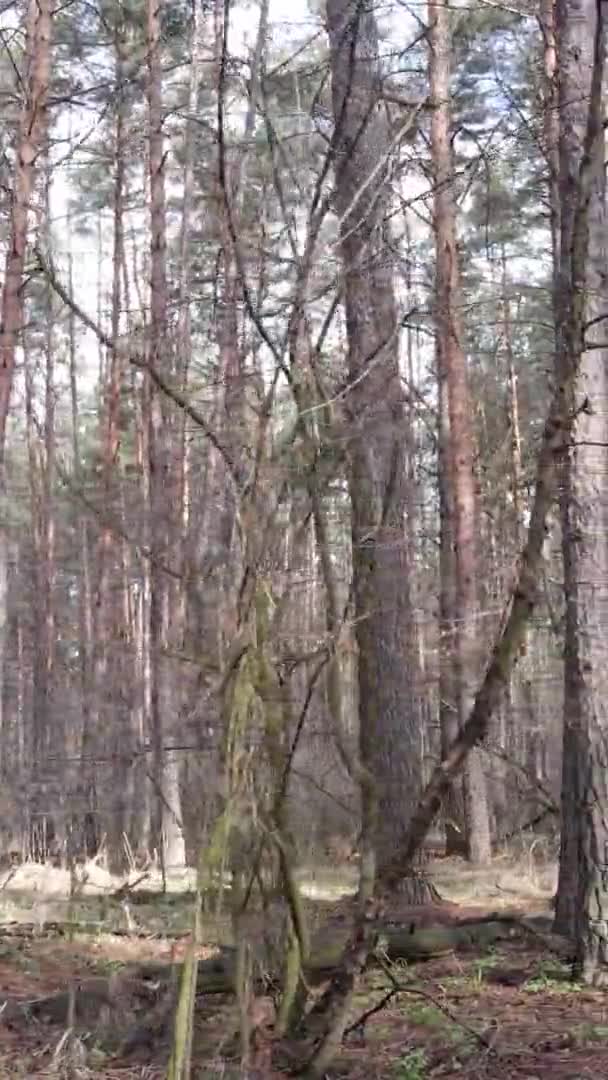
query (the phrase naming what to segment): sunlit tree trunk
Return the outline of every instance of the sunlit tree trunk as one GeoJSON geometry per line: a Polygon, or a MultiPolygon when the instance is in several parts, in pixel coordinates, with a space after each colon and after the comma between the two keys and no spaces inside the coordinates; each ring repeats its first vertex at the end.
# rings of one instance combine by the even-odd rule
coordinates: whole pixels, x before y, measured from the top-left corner
{"type": "MultiPolygon", "coordinates": [[[[157,797],[154,793],[150,776],[150,765],[146,752],[152,733],[152,666],[150,633],[151,617],[152,568],[150,558],[143,557],[140,566],[141,581],[137,598],[135,634],[135,668],[137,675],[135,722],[137,744],[139,755],[136,765],[140,795],[134,817],[132,832],[137,838],[137,845],[144,857],[150,856],[154,838],[152,834],[153,822],[152,805],[156,803],[157,797]]],[[[142,511],[142,542],[147,553],[152,549],[151,528],[149,430],[149,407],[150,381],[146,377],[140,385],[138,380],[132,380],[135,409],[135,433],[137,470],[141,481],[140,492],[142,511]]]]}
{"type": "MultiPolygon", "coordinates": [[[[89,529],[86,515],[80,513],[78,523],[79,565],[77,627],[78,666],[78,682],[81,706],[81,723],[71,734],[69,753],[73,756],[80,755],[81,766],[80,779],[77,785],[79,800],[73,800],[68,825],[68,859],[72,859],[82,844],[83,830],[83,815],[87,806],[86,792],[88,777],[88,758],[93,753],[92,711],[93,605],[92,600],[89,529]]],[[[74,313],[71,309],[68,313],[68,336],[71,421],[71,436],[73,463],[72,470],[78,490],[83,490],[84,472],[82,458],[81,433],[80,388],[78,377],[77,333],[74,313]]],[[[68,239],[68,290],[70,297],[74,297],[74,261],[71,243],[71,216],[68,211],[67,225],[68,239]]]]}
{"type": "MultiPolygon", "coordinates": [[[[130,731],[134,753],[129,776],[129,795],[126,806],[129,817],[128,833],[133,852],[142,865],[151,855],[153,785],[150,779],[150,764],[147,752],[151,736],[152,667],[150,653],[150,617],[151,569],[149,554],[151,550],[150,463],[148,448],[149,411],[147,403],[150,384],[139,372],[125,371],[122,385],[128,385],[133,406],[133,447],[135,472],[138,479],[137,496],[140,509],[142,550],[138,561],[127,540],[123,540],[123,590],[124,624],[128,631],[132,654],[127,653],[127,665],[132,656],[132,670],[135,677],[132,681],[123,666],[122,676],[132,683],[130,731]]],[[[121,276],[124,314],[127,332],[132,332],[132,294],[135,293],[140,311],[143,306],[138,280],[132,231],[128,229],[128,213],[123,226],[121,276]],[[133,261],[133,280],[129,270],[129,255],[133,261]]],[[[130,490],[124,476],[120,494],[125,535],[127,532],[127,500],[130,490]]],[[[129,203],[128,174],[125,174],[125,202],[129,203]]]]}
{"type": "MultiPolygon", "coordinates": [[[[168,655],[171,638],[172,594],[167,576],[155,560],[152,572],[150,613],[150,634],[152,663],[152,734],[155,758],[154,771],[158,809],[157,826],[159,850],[165,866],[184,866],[185,850],[181,819],[181,804],[178,763],[174,754],[164,746],[165,734],[171,738],[175,731],[173,716],[174,699],[171,666],[168,655]]],[[[147,0],[146,12],[148,77],[147,82],[150,209],[150,332],[148,355],[151,366],[162,373],[170,370],[167,307],[165,168],[162,91],[160,0],[147,0]]],[[[152,528],[153,546],[156,557],[163,558],[170,549],[170,530],[175,498],[175,472],[169,439],[168,425],[159,391],[150,385],[149,438],[152,528]]]]}
{"type": "MultiPolygon", "coordinates": [[[[39,298],[39,320],[42,333],[34,338],[34,332],[26,350],[26,419],[34,564],[32,568],[33,647],[32,694],[32,759],[33,789],[31,847],[35,858],[44,858],[48,853],[50,844],[58,837],[60,816],[55,814],[62,799],[60,789],[51,785],[46,761],[49,753],[60,754],[64,744],[65,728],[53,707],[55,640],[55,586],[56,582],[54,486],[56,433],[55,426],[55,347],[53,297],[50,286],[43,282],[43,290],[39,298]],[[36,418],[36,393],[34,383],[35,359],[41,357],[44,379],[42,398],[43,421],[36,418]]],[[[44,190],[40,212],[40,230],[47,250],[50,246],[49,162],[47,157],[44,190]]]]}
{"type": "Polygon", "coordinates": [[[561,202],[560,197],[560,177],[559,144],[560,126],[557,69],[556,15],[556,0],[540,0],[540,21],[542,37],[543,69],[543,146],[547,172],[552,250],[554,287],[556,283],[559,267],[561,202]]]}
{"type": "MultiPolygon", "coordinates": [[[[183,388],[187,389],[192,357],[192,329],[190,292],[192,272],[192,245],[191,240],[195,191],[195,140],[197,128],[196,119],[200,86],[204,20],[202,6],[194,1],[191,13],[190,46],[190,73],[188,95],[188,110],[184,134],[183,189],[180,226],[177,305],[178,309],[177,335],[179,354],[179,375],[183,388]]],[[[189,540],[191,521],[191,451],[187,417],[184,412],[180,418],[180,452],[179,502],[181,509],[181,547],[180,558],[182,577],[178,607],[178,622],[182,629],[182,641],[187,618],[188,594],[190,585],[188,572],[189,540]]]]}
{"type": "MultiPolygon", "coordinates": [[[[85,804],[90,815],[89,846],[95,832],[95,845],[106,834],[111,860],[120,865],[122,853],[123,814],[120,809],[124,788],[124,778],[118,766],[120,748],[117,744],[122,713],[117,697],[118,673],[116,669],[116,576],[118,561],[118,541],[107,518],[116,515],[118,500],[119,414],[122,361],[118,349],[108,350],[103,367],[99,444],[104,513],[96,545],[94,565],[95,573],[92,614],[91,701],[87,736],[83,743],[83,776],[85,804]],[[109,811],[108,820],[101,820],[98,796],[98,756],[115,755],[116,766],[111,797],[104,805],[109,811]]],[[[117,30],[115,30],[115,78],[116,88],[113,157],[113,206],[112,275],[110,323],[112,340],[117,341],[121,330],[121,274],[123,243],[125,152],[125,111],[122,85],[123,67],[117,30]]]]}
{"type": "Polygon", "coordinates": [[[25,393],[26,437],[28,456],[28,474],[30,506],[32,565],[30,571],[31,584],[32,624],[32,701],[30,743],[30,832],[29,843],[32,856],[39,861],[45,857],[43,832],[42,805],[48,806],[48,794],[42,790],[41,776],[45,754],[45,741],[48,717],[47,685],[43,628],[44,588],[41,584],[41,569],[43,561],[44,527],[42,507],[42,480],[44,465],[36,426],[33,364],[29,355],[25,368],[25,393]]]}
{"type": "MultiPolygon", "coordinates": [[[[479,516],[476,501],[475,459],[472,414],[462,327],[462,296],[456,228],[456,211],[451,140],[450,97],[450,13],[446,5],[430,2],[429,7],[429,62],[432,111],[431,118],[431,145],[434,177],[434,225],[436,252],[436,298],[437,356],[441,387],[441,408],[446,402],[449,420],[442,422],[440,463],[447,473],[442,479],[442,513],[450,519],[449,529],[444,523],[441,541],[453,548],[453,557],[442,556],[442,572],[455,575],[452,598],[454,604],[453,619],[443,617],[448,629],[453,626],[453,660],[455,664],[456,730],[462,727],[470,711],[479,682],[478,577],[479,516]]],[[[491,849],[485,773],[479,750],[475,749],[468,757],[464,771],[464,803],[468,853],[474,864],[490,861],[491,849]]],[[[456,733],[444,707],[444,722],[450,742],[456,733]]],[[[449,655],[444,648],[442,660],[449,663],[449,655]]],[[[443,585],[442,594],[450,591],[443,585]]]]}

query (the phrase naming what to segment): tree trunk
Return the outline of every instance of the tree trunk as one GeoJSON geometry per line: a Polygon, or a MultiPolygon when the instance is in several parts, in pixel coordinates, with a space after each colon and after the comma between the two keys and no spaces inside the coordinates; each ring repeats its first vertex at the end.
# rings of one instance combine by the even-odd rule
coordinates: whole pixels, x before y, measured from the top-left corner
{"type": "MultiPolygon", "coordinates": [[[[86,776],[88,766],[86,761],[92,747],[92,681],[93,625],[89,530],[86,516],[80,513],[78,524],[79,548],[78,625],[77,630],[79,682],[82,721],[80,727],[71,733],[74,757],[79,752],[82,767],[80,777],[86,776]]],[[[71,307],[68,312],[69,366],[73,471],[78,490],[82,490],[84,485],[84,473],[81,454],[79,393],[75,315],[71,307]]],[[[86,812],[86,804],[82,798],[84,785],[80,779],[77,783],[81,796],[80,806],[73,803],[69,820],[67,852],[70,862],[82,845],[83,829],[82,815],[86,812]]],[[[68,242],[68,292],[72,299],[74,294],[74,283],[72,243],[72,219],[68,208],[67,226],[68,242]]]]}
{"type": "Polygon", "coordinates": [[[378,812],[375,828],[376,850],[382,864],[394,857],[419,790],[421,770],[413,699],[411,617],[404,525],[406,504],[405,475],[405,414],[398,359],[399,330],[387,220],[386,172],[390,148],[386,116],[377,106],[380,78],[377,25],[374,15],[351,0],[330,0],[326,10],[331,53],[332,95],[335,129],[335,205],[340,225],[350,387],[348,399],[350,430],[349,457],[349,484],[352,512],[353,575],[358,671],[361,762],[376,780],[378,812]]]}
{"type": "MultiPolygon", "coordinates": [[[[440,355],[437,349],[438,403],[438,484],[440,525],[439,590],[439,713],[441,744],[441,757],[445,757],[458,734],[459,726],[456,679],[453,660],[455,643],[454,613],[455,609],[454,587],[455,581],[453,543],[452,539],[451,486],[449,482],[449,416],[445,367],[439,365],[440,355]]],[[[443,804],[442,814],[445,825],[447,855],[466,855],[467,849],[462,778],[458,777],[450,787],[443,804]]]]}
{"type": "MultiPolygon", "coordinates": [[[[50,828],[51,815],[59,808],[61,797],[59,790],[51,790],[46,762],[49,753],[60,754],[64,732],[58,718],[52,714],[53,679],[55,646],[55,524],[53,504],[53,491],[55,440],[55,403],[52,292],[47,284],[42,297],[44,328],[41,349],[44,355],[45,380],[44,389],[44,420],[42,433],[35,419],[34,380],[35,353],[33,341],[31,352],[26,351],[25,379],[26,425],[33,549],[32,583],[33,637],[32,692],[32,825],[30,839],[31,855],[42,862],[49,854],[48,841],[55,838],[56,821],[50,828]]],[[[45,228],[48,243],[49,225],[48,170],[44,206],[45,228]]]]}
{"type": "MultiPolygon", "coordinates": [[[[180,789],[175,777],[176,764],[165,752],[164,741],[166,734],[171,734],[173,709],[172,673],[167,653],[171,637],[172,592],[167,576],[156,561],[152,569],[150,615],[150,632],[152,663],[152,734],[154,750],[155,785],[157,789],[157,830],[160,855],[164,865],[184,866],[185,862],[185,846],[181,826],[180,789]]],[[[160,10],[161,0],[147,0],[147,31],[150,215],[151,237],[150,266],[150,333],[149,356],[151,365],[156,371],[165,372],[170,368],[167,313],[165,165],[163,125],[160,10]]],[[[163,414],[163,404],[159,390],[150,385],[149,439],[153,549],[159,559],[169,550],[175,479],[167,428],[170,420],[163,414]]]]}
{"type": "Polygon", "coordinates": [[[6,430],[12,387],[17,341],[22,328],[23,303],[22,286],[28,230],[28,216],[35,178],[35,167],[47,130],[46,106],[50,76],[50,45],[52,21],[50,0],[29,0],[26,25],[24,96],[21,109],[13,188],[11,230],[7,253],[2,298],[2,320],[0,326],[0,460],[4,463],[6,430]]]}
{"type": "Polygon", "coordinates": [[[558,286],[558,363],[560,374],[569,370],[577,358],[580,364],[576,386],[570,403],[576,418],[563,474],[562,518],[566,609],[564,734],[562,792],[562,839],[555,927],[577,938],[577,968],[586,982],[604,982],[608,977],[608,954],[606,928],[608,917],[608,780],[604,751],[608,734],[605,620],[608,607],[608,494],[605,487],[608,464],[608,354],[604,324],[608,296],[604,279],[607,253],[602,87],[605,41],[603,6],[592,0],[561,0],[557,7],[559,74],[561,239],[558,286]],[[586,230],[580,235],[577,177],[585,172],[590,176],[586,230]]]}
{"type": "MultiPolygon", "coordinates": [[[[442,511],[450,518],[450,528],[443,530],[442,541],[453,544],[453,558],[442,557],[442,571],[456,575],[453,593],[454,617],[445,622],[453,625],[453,660],[456,670],[455,682],[458,728],[463,726],[472,706],[479,679],[477,564],[478,533],[474,465],[474,441],[471,421],[472,403],[470,398],[461,319],[462,298],[456,230],[456,208],[453,189],[454,179],[451,144],[450,93],[450,13],[446,5],[429,2],[430,85],[432,106],[431,141],[434,178],[434,225],[436,249],[436,299],[437,357],[440,381],[447,400],[449,422],[441,433],[443,445],[440,461],[448,474],[441,479],[444,493],[442,511]]],[[[490,861],[491,851],[486,783],[480,751],[476,748],[468,757],[464,771],[464,803],[468,853],[472,862],[479,864],[490,861]]],[[[451,662],[444,651],[442,660],[451,662]]]]}
{"type": "Polygon", "coordinates": [[[543,68],[544,76],[543,99],[543,130],[544,152],[547,168],[551,236],[553,261],[554,301],[559,269],[561,224],[559,143],[560,127],[557,73],[556,10],[557,0],[540,0],[540,10],[539,15],[543,41],[543,68]]]}
{"type": "Polygon", "coordinates": [[[30,745],[29,815],[30,819],[29,851],[36,861],[44,861],[44,845],[41,834],[43,822],[41,808],[48,805],[46,794],[41,787],[45,753],[45,736],[47,725],[47,691],[43,625],[44,590],[41,583],[43,554],[42,475],[44,467],[35,429],[33,362],[29,355],[25,367],[25,406],[32,553],[31,580],[31,601],[33,612],[31,635],[33,651],[32,664],[32,703],[30,745]]]}
{"type": "Polygon", "coordinates": [[[1,298],[0,341],[0,729],[2,704],[4,696],[4,659],[8,626],[8,589],[7,572],[9,553],[9,514],[5,464],[6,434],[14,376],[16,351],[23,326],[23,283],[28,232],[28,219],[35,182],[36,167],[47,133],[47,99],[50,77],[50,49],[52,25],[52,11],[50,0],[29,0],[26,17],[23,75],[20,85],[23,94],[19,118],[13,179],[10,225],[1,298]]]}
{"type": "MultiPolygon", "coordinates": [[[[184,133],[184,157],[182,177],[183,187],[179,243],[177,343],[179,352],[178,373],[184,393],[187,391],[193,352],[191,311],[192,249],[191,240],[195,190],[195,150],[197,126],[196,121],[201,74],[204,16],[202,6],[192,3],[190,45],[190,70],[188,94],[188,111],[184,133]]],[[[193,526],[191,515],[191,443],[186,412],[179,417],[179,501],[181,522],[180,559],[182,578],[179,589],[178,618],[183,643],[187,621],[189,582],[188,567],[191,530],[193,526]]],[[[188,706],[188,691],[182,693],[182,704],[188,706]]]]}
{"type": "MultiPolygon", "coordinates": [[[[121,745],[124,735],[120,722],[124,713],[115,692],[119,684],[114,644],[117,634],[115,577],[119,560],[118,541],[110,524],[104,521],[98,538],[95,555],[96,577],[93,602],[92,697],[91,735],[86,746],[87,760],[83,761],[84,797],[86,808],[94,817],[97,843],[106,834],[112,866],[121,869],[123,854],[122,836],[125,825],[122,803],[125,787],[122,773],[115,774],[112,792],[105,806],[98,805],[98,766],[95,760],[97,754],[113,754],[117,763],[127,748],[121,745]]],[[[118,28],[114,33],[116,99],[115,104],[113,159],[114,166],[112,215],[113,221],[111,313],[111,339],[117,341],[121,332],[123,235],[125,159],[126,142],[124,97],[122,87],[124,69],[118,28]]],[[[117,511],[119,499],[118,467],[120,447],[119,420],[120,394],[123,364],[119,349],[109,349],[105,362],[99,437],[102,488],[104,505],[111,515],[117,511]]]]}

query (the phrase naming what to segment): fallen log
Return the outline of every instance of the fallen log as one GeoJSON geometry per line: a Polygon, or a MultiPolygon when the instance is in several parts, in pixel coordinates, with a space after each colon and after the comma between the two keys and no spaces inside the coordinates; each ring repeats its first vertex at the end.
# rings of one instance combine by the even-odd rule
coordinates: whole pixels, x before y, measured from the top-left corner
{"type": "MultiPolygon", "coordinates": [[[[390,960],[404,960],[410,963],[422,962],[464,948],[483,948],[520,932],[528,932],[551,950],[567,955],[570,947],[567,941],[550,933],[551,920],[544,916],[517,916],[495,913],[478,919],[419,927],[413,922],[403,925],[377,925],[378,949],[390,960]]],[[[165,929],[150,930],[109,927],[102,922],[54,922],[43,923],[15,922],[0,924],[0,937],[42,937],[104,934],[149,940],[162,939],[188,943],[190,931],[165,929]]],[[[305,973],[312,982],[320,981],[339,964],[351,924],[347,922],[330,922],[321,928],[313,940],[312,956],[305,973]]],[[[199,962],[200,980],[208,973],[212,985],[225,986],[221,964],[234,953],[230,946],[220,946],[212,939],[205,943],[208,947],[217,949],[217,956],[199,962]]],[[[147,970],[157,970],[157,977],[171,969],[170,962],[157,964],[152,961],[147,970]]],[[[258,963],[264,965],[263,949],[258,949],[258,963]]],[[[210,988],[207,992],[231,992],[230,988],[214,990],[210,988]]]]}
{"type": "MultiPolygon", "coordinates": [[[[418,928],[413,923],[407,926],[381,926],[377,928],[377,948],[370,958],[372,964],[381,957],[390,961],[404,960],[408,963],[416,963],[452,953],[459,949],[488,947],[496,942],[513,936],[513,928],[504,921],[487,919],[459,925],[418,928]]],[[[310,987],[328,981],[340,965],[349,932],[348,921],[337,925],[325,925],[313,939],[311,958],[304,968],[304,978],[310,987]]],[[[197,995],[230,995],[235,992],[237,969],[237,949],[231,946],[222,946],[213,957],[198,962],[197,995]]],[[[171,1009],[166,1003],[173,1001],[170,992],[171,983],[175,986],[181,964],[144,963],[131,970],[131,977],[140,980],[152,980],[157,988],[163,985],[167,988],[160,1000],[166,1004],[162,1022],[166,1027],[170,1021],[171,1009]]],[[[127,1055],[143,1046],[149,1046],[151,1025],[147,1019],[131,1031],[123,1046],[123,1053],[127,1055]]],[[[273,973],[260,947],[253,970],[254,982],[267,985],[273,981],[273,973]]],[[[154,1009],[154,1033],[158,1037],[159,1020],[154,1009]]]]}
{"type": "Polygon", "coordinates": [[[31,922],[16,921],[0,924],[0,938],[20,938],[69,937],[76,935],[103,935],[145,940],[165,939],[177,941],[187,939],[189,935],[189,930],[160,928],[156,929],[126,928],[109,925],[103,920],[92,922],[67,921],[31,922]]]}
{"type": "MultiPolygon", "coordinates": [[[[73,989],[32,1001],[0,1001],[0,1026],[38,1021],[64,1027],[71,1010],[76,1027],[97,1030],[111,1030],[126,1055],[167,1033],[175,1001],[180,963],[142,962],[108,979],[97,977],[77,982],[73,989]]],[[[407,925],[377,925],[377,947],[370,959],[372,965],[382,959],[415,964],[462,950],[482,950],[518,934],[531,934],[546,944],[548,919],[544,917],[519,917],[497,914],[455,924],[418,927],[413,922],[407,925]]],[[[303,974],[309,985],[317,985],[329,979],[339,965],[349,932],[349,922],[323,925],[313,940],[311,956],[303,974]]],[[[213,956],[199,960],[197,990],[199,996],[234,994],[237,968],[236,948],[227,945],[219,947],[213,956]]],[[[273,973],[263,946],[258,946],[254,974],[260,982],[272,981],[273,973]]]]}
{"type": "MultiPolygon", "coordinates": [[[[393,961],[417,963],[443,956],[462,949],[487,948],[500,940],[508,940],[515,932],[510,922],[487,918],[478,922],[451,926],[416,928],[414,924],[405,927],[381,926],[377,928],[378,940],[376,954],[393,961]]],[[[329,978],[339,965],[350,927],[345,923],[323,927],[314,938],[310,958],[304,969],[305,980],[310,985],[317,985],[329,978]]],[[[234,992],[236,968],[236,949],[231,946],[222,946],[213,957],[199,961],[197,990],[199,994],[230,994],[234,992]]],[[[168,980],[177,965],[149,962],[130,970],[133,976],[161,981],[168,980]]],[[[260,948],[256,959],[259,978],[272,979],[273,972],[268,969],[270,965],[260,948]]]]}
{"type": "Polygon", "coordinates": [[[140,1012],[154,1003],[157,995],[146,980],[137,980],[120,975],[107,977],[99,976],[77,981],[70,989],[32,999],[0,999],[0,1027],[17,1025],[21,1023],[29,1024],[33,1021],[64,1027],[71,1022],[77,1028],[99,1029],[104,1026],[123,1024],[132,1012],[140,1012]]]}

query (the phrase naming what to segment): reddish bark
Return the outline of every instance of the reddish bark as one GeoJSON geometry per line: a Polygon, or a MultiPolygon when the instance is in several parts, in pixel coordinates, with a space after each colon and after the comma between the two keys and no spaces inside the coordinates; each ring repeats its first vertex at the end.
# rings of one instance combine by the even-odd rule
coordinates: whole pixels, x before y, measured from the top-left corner
{"type": "MultiPolygon", "coordinates": [[[[454,610],[452,620],[454,648],[453,655],[456,671],[457,729],[463,727],[473,702],[479,678],[478,604],[477,592],[479,521],[476,500],[474,437],[472,423],[472,404],[468,383],[467,361],[463,344],[462,299],[456,226],[456,211],[451,140],[450,91],[450,11],[445,5],[431,2],[429,6],[430,84],[432,109],[431,142],[434,177],[434,223],[436,254],[436,300],[437,356],[440,379],[445,386],[449,419],[440,461],[448,473],[442,480],[446,488],[443,511],[451,520],[442,542],[452,542],[454,555],[447,563],[444,571],[455,576],[453,595],[454,610]]],[[[464,771],[465,817],[469,855],[476,864],[489,861],[491,853],[485,774],[478,750],[468,756],[464,771]]],[[[443,660],[449,662],[449,657],[444,653],[443,660]]]]}

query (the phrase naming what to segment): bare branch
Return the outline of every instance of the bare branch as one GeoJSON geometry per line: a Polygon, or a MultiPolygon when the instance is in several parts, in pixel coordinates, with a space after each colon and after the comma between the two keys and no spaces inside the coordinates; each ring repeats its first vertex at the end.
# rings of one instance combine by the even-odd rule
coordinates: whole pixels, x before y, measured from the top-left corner
{"type": "Polygon", "coordinates": [[[233,459],[232,455],[213,431],[202,413],[190,403],[184,393],[172,385],[150,364],[142,353],[133,349],[130,342],[115,342],[79,304],[75,301],[59,278],[50,260],[36,246],[35,251],[38,266],[55,292],[63,302],[95,336],[102,345],[109,350],[119,352],[131,366],[148,374],[159,390],[179,408],[204,432],[205,436],[223,458],[238,489],[242,489],[246,481],[245,470],[233,459]]]}

